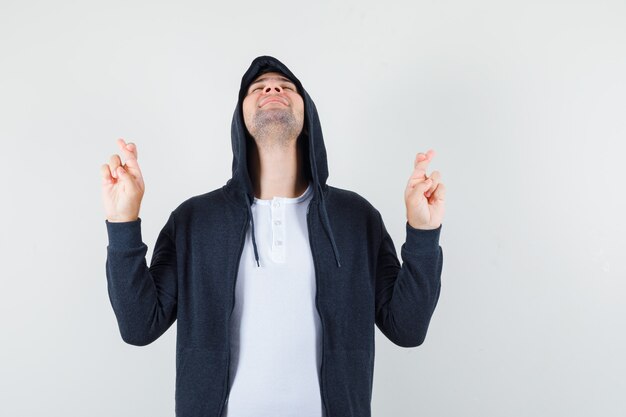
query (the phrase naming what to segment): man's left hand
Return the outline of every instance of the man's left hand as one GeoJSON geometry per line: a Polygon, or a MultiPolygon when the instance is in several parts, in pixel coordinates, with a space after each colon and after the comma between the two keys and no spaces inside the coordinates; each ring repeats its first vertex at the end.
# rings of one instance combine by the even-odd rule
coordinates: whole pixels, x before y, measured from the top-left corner
{"type": "Polygon", "coordinates": [[[407,213],[407,220],[410,226],[417,229],[429,230],[438,228],[441,224],[445,209],[444,205],[445,189],[444,184],[440,181],[441,175],[438,171],[433,171],[431,175],[427,177],[426,172],[428,165],[435,155],[435,151],[431,149],[424,153],[417,153],[414,163],[414,170],[407,184],[405,192],[405,201],[407,213]]]}

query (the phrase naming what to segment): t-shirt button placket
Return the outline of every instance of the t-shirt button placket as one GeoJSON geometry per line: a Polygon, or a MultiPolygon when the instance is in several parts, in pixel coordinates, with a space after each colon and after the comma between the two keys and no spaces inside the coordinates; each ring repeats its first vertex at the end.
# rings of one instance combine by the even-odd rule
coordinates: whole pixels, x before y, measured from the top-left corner
{"type": "Polygon", "coordinates": [[[285,251],[284,242],[285,233],[283,221],[284,207],[281,206],[279,201],[273,201],[271,213],[272,215],[272,226],[273,238],[272,253],[273,257],[276,262],[284,262],[285,251]]]}

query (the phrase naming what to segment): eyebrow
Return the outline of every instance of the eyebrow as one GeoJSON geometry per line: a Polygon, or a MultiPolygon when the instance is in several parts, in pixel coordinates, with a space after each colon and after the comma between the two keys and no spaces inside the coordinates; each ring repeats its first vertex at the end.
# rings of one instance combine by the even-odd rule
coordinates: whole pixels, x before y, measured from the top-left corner
{"type": "MultiPolygon", "coordinates": [[[[295,85],[295,83],[289,79],[281,76],[277,76],[279,77],[271,77],[273,78],[277,78],[281,80],[281,81],[285,81],[295,85]]],[[[250,84],[250,86],[260,82],[265,81],[269,78],[267,77],[262,77],[255,81],[250,84]]]]}

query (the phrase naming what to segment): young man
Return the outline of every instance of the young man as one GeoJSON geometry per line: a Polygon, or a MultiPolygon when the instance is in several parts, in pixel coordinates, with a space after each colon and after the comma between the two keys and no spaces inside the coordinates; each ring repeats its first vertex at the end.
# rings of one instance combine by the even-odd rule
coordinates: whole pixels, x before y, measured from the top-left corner
{"type": "Polygon", "coordinates": [[[127,162],[115,155],[101,167],[108,238],[106,272],[110,298],[124,342],[140,346],[153,342],[177,320],[175,415],[180,416],[369,417],[373,381],[375,324],[389,340],[402,347],[418,347],[424,339],[440,293],[443,252],[438,243],[444,211],[444,186],[436,170],[428,177],[425,172],[435,152],[418,153],[405,192],[407,215],[406,240],[401,249],[402,266],[379,211],[357,193],[327,185],[328,170],[325,147],[316,107],[301,83],[283,63],[269,55],[255,58],[241,80],[239,98],[232,120],[232,177],[223,187],[189,198],[172,211],[157,239],[149,268],[145,260],[147,248],[141,237],[139,210],[144,187],[135,144],[117,140],[127,162]]]}

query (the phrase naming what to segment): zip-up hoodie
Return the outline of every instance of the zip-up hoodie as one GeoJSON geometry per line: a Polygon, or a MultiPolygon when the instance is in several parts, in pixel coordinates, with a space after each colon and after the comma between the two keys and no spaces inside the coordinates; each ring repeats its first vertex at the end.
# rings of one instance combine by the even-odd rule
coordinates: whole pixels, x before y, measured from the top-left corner
{"type": "Polygon", "coordinates": [[[393,343],[402,347],[416,347],[423,343],[440,294],[443,252],[439,242],[441,227],[431,230],[415,229],[405,222],[406,239],[401,248],[402,265],[379,212],[366,199],[355,192],[328,185],[328,166],[320,121],[313,101],[298,79],[283,63],[269,55],[255,58],[242,78],[237,105],[232,119],[231,136],[233,154],[232,177],[220,188],[189,198],[172,210],[156,241],[149,268],[146,262],[147,245],[142,241],[141,220],[117,223],[105,220],[108,237],[106,272],[109,296],[123,341],[141,347],[153,343],[177,320],[175,410],[177,417],[221,417],[229,393],[230,325],[239,262],[248,228],[252,234],[256,263],[260,266],[254,231],[254,221],[250,207],[255,198],[247,166],[247,150],[251,139],[243,122],[242,103],[248,87],[257,76],[268,71],[280,72],[293,81],[304,101],[305,118],[303,131],[297,140],[304,142],[306,170],[313,184],[313,194],[307,209],[307,224],[316,280],[316,305],[322,324],[322,351],[320,389],[326,417],[369,417],[373,382],[376,326],[393,343]]]}

